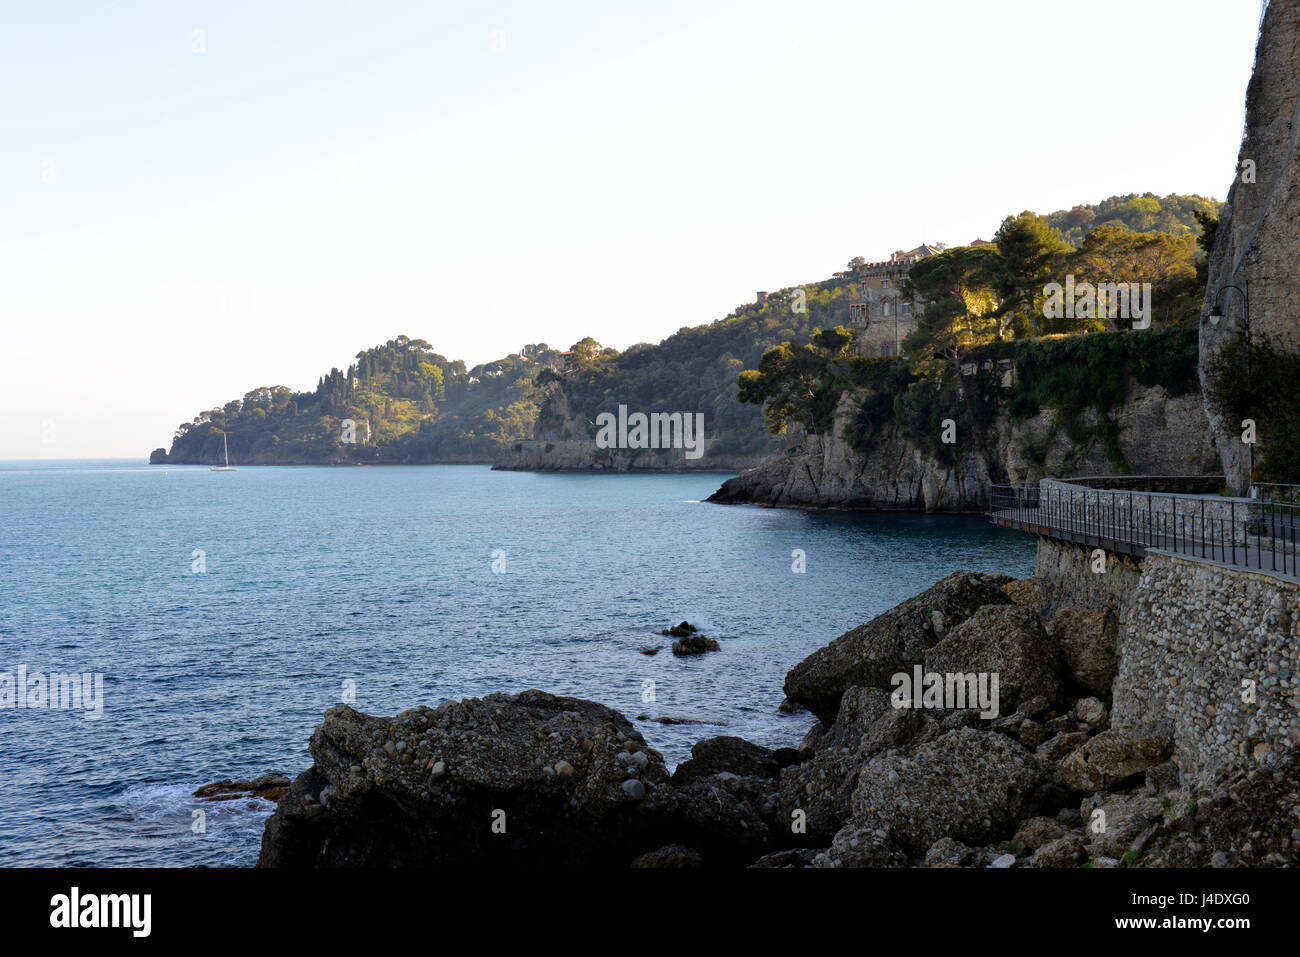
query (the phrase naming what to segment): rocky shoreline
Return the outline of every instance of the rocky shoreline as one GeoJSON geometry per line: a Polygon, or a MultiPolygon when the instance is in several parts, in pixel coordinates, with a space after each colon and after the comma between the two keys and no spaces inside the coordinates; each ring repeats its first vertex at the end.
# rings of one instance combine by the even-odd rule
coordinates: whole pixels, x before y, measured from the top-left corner
{"type": "Polygon", "coordinates": [[[818,720],[799,746],[770,750],[730,736],[704,739],[672,774],[626,716],[597,703],[534,690],[413,708],[393,718],[367,716],[343,704],[329,710],[310,740],[313,763],[282,795],[263,835],[258,867],[998,867],[1263,866],[1300,864],[1300,768],[1293,752],[1268,765],[1244,763],[1201,785],[1180,772],[1171,738],[1123,736],[1111,730],[1109,692],[1117,671],[1116,624],[1103,610],[1048,603],[1041,580],[959,572],[835,640],[795,666],[785,678],[786,707],[806,707],[818,720]],[[976,708],[899,707],[890,697],[891,677],[919,668],[930,673],[997,673],[1000,709],[990,718],[976,708]]]}

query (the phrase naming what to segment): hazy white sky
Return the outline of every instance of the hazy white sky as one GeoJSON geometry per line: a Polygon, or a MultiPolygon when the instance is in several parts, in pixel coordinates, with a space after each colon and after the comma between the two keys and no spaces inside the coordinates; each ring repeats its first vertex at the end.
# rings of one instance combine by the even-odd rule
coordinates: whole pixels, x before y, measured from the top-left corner
{"type": "Polygon", "coordinates": [[[905,0],[796,0],[511,3],[43,1],[0,9],[0,459],[144,455],[169,441],[177,424],[262,384],[312,388],[320,374],[398,333],[427,339],[443,354],[475,365],[540,341],[563,347],[588,334],[619,349],[722,317],[756,292],[824,278],[858,254],[873,260],[919,243],[989,238],[1003,216],[1028,208],[1044,212],[1127,192],[1226,194],[1234,172],[1260,10],[1259,0],[905,0]]]}

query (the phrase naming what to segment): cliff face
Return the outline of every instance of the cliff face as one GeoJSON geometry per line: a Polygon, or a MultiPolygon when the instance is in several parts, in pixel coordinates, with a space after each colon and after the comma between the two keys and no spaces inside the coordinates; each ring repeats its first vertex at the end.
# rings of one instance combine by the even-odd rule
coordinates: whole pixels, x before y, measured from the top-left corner
{"type": "MultiPolygon", "coordinates": [[[[1300,285],[1292,260],[1300,242],[1300,91],[1300,4],[1293,0],[1274,0],[1265,13],[1257,46],[1255,69],[1247,91],[1246,125],[1235,174],[1210,258],[1205,313],[1218,301],[1225,316],[1216,323],[1202,318],[1200,341],[1202,386],[1206,384],[1207,366],[1220,348],[1243,332],[1245,316],[1242,295],[1224,289],[1229,283],[1243,289],[1249,284],[1251,332],[1265,333],[1290,349],[1300,348],[1300,327],[1293,307],[1300,285]]],[[[1249,484],[1247,460],[1239,423],[1226,421],[1222,413],[1206,403],[1228,483],[1241,492],[1249,484]]]]}
{"type": "MultiPolygon", "coordinates": [[[[1036,418],[1014,424],[1001,415],[979,447],[964,449],[959,437],[956,464],[943,464],[892,430],[863,455],[841,437],[852,408],[852,395],[842,400],[831,432],[807,437],[801,445],[779,458],[727,481],[709,500],[724,503],[749,503],[782,507],[925,510],[931,512],[981,512],[987,508],[986,491],[990,482],[1033,482],[1046,475],[1107,475],[1116,472],[1099,440],[1078,446],[1061,430],[1053,431],[1054,410],[1044,408],[1036,418]],[[1032,448],[1040,451],[1041,462],[1029,454],[1032,448]]],[[[1218,462],[1199,394],[1171,397],[1161,387],[1133,387],[1117,416],[1120,448],[1131,474],[1200,474],[1217,470],[1218,462]]],[[[1085,418],[1082,425],[1093,426],[1097,420],[1085,418]]]]}

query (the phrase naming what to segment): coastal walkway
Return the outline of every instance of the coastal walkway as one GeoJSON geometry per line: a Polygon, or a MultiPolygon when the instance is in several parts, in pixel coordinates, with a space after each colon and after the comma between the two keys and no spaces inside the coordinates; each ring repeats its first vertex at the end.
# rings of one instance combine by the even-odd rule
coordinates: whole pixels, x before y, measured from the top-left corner
{"type": "Polygon", "coordinates": [[[1251,498],[1227,497],[1214,492],[1222,483],[1222,476],[1168,477],[1163,475],[1059,479],[1044,479],[1037,485],[992,485],[988,518],[996,525],[1020,529],[1042,537],[1140,558],[1153,549],[1205,562],[1257,570],[1288,579],[1300,579],[1300,491],[1290,486],[1256,485],[1251,498]]]}

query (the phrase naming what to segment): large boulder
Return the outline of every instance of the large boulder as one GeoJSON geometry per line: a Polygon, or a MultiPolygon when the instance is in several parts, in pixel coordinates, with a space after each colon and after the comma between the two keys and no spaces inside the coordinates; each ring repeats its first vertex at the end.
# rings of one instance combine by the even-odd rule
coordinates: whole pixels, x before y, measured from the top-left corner
{"type": "Polygon", "coordinates": [[[740,866],[771,850],[800,842],[791,829],[789,820],[778,821],[776,783],[773,779],[755,776],[741,776],[729,771],[722,771],[708,777],[692,779],[681,785],[663,788],[646,800],[645,810],[674,841],[696,848],[708,864],[740,866]]]}
{"type": "Polygon", "coordinates": [[[1060,764],[1061,775],[1066,786],[1076,791],[1091,792],[1113,787],[1157,764],[1164,762],[1172,755],[1173,741],[1165,736],[1127,737],[1107,730],[1093,737],[1068,755],[1060,764]]]}
{"type": "Polygon", "coordinates": [[[774,778],[779,774],[780,765],[777,753],[734,736],[718,736],[697,742],[692,748],[692,757],[679,765],[673,774],[672,781],[675,786],[710,777],[721,772],[729,772],[742,777],[747,776],[774,778]]]}
{"type": "Polygon", "coordinates": [[[1051,792],[1052,767],[1004,735],[961,727],[916,747],[906,754],[892,752],[876,758],[861,770],[852,802],[852,823],[862,828],[887,830],[894,842],[916,858],[922,856],[940,838],[949,837],[970,845],[982,845],[1013,831],[1016,822],[1031,815],[1051,792]]]}
{"type": "Polygon", "coordinates": [[[1054,591],[1046,578],[1034,577],[1010,581],[1003,586],[1003,591],[1016,604],[1030,609],[1041,617],[1047,614],[1055,600],[1054,591]]]}
{"type": "Polygon", "coordinates": [[[892,706],[889,693],[875,688],[854,687],[845,692],[834,724],[814,737],[815,749],[811,757],[782,771],[780,781],[780,817],[787,821],[798,811],[802,810],[809,840],[823,845],[839,832],[850,816],[852,796],[857,787],[859,771],[873,756],[895,749],[902,749],[939,736],[954,727],[977,723],[973,713],[948,714],[920,709],[902,709],[892,706]]]}
{"type": "Polygon", "coordinates": [[[985,605],[1007,605],[1012,601],[1001,589],[1010,580],[1009,576],[956,572],[919,594],[844,634],[799,663],[786,676],[784,689],[788,699],[809,709],[828,726],[834,722],[844,691],[853,686],[888,688],[892,676],[922,662],[926,651],[985,605]]]}
{"type": "Polygon", "coordinates": [[[1089,853],[1092,858],[1104,858],[1123,859],[1133,848],[1135,842],[1155,825],[1163,821],[1163,802],[1156,796],[1137,790],[1119,793],[1100,792],[1083,801],[1080,811],[1091,839],[1089,853]]]}
{"type": "Polygon", "coordinates": [[[595,702],[530,691],[411,709],[394,718],[370,717],[344,705],[331,708],[310,740],[314,765],[297,779],[266,824],[258,866],[530,866],[627,865],[639,855],[673,843],[660,820],[646,810],[647,799],[670,787],[663,759],[622,715],[595,702]]]}
{"type": "Polygon", "coordinates": [[[813,859],[812,868],[898,868],[907,867],[909,862],[906,856],[893,842],[885,831],[878,829],[868,829],[850,825],[839,831],[828,849],[813,859]]]}
{"type": "Polygon", "coordinates": [[[1062,691],[1060,654],[1045,633],[1036,615],[1026,608],[1015,605],[989,605],[980,609],[925,653],[925,670],[932,673],[951,674],[997,674],[1000,714],[1012,714],[1019,704],[1040,696],[1052,703],[1060,699],[1062,691]]]}
{"type": "Polygon", "coordinates": [[[1048,622],[1047,630],[1060,647],[1071,675],[1079,685],[1098,694],[1109,694],[1118,669],[1118,621],[1111,609],[1067,606],[1058,611],[1048,622]]]}

